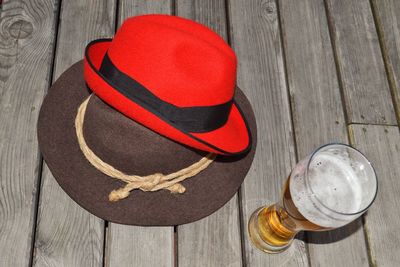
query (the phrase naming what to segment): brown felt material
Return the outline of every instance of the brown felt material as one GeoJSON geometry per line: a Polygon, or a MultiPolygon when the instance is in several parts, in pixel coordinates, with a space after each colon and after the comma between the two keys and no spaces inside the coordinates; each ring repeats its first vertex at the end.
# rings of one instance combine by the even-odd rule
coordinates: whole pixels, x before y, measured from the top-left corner
{"type": "MultiPolygon", "coordinates": [[[[89,212],[103,219],[118,223],[134,225],[153,226],[178,225],[195,221],[209,215],[217,210],[233,197],[243,181],[251,165],[254,156],[256,144],[256,124],[254,115],[249,102],[241,91],[237,88],[235,98],[249,124],[252,135],[252,148],[248,154],[240,157],[229,157],[219,156],[208,168],[197,175],[182,182],[186,189],[184,194],[173,194],[166,190],[152,192],[132,191],[128,198],[115,202],[109,202],[108,195],[112,190],[122,187],[124,183],[101,173],[86,160],[78,145],[74,126],[74,122],[78,107],[91,94],[83,79],[83,65],[81,60],[64,72],[51,88],[42,105],[38,122],[38,137],[40,149],[49,168],[59,184],[70,197],[89,212]]],[[[83,129],[86,143],[101,159],[128,174],[146,175],[158,172],[169,174],[197,162],[206,153],[191,149],[162,136],[125,117],[93,95],[88,105],[83,129]]]]}

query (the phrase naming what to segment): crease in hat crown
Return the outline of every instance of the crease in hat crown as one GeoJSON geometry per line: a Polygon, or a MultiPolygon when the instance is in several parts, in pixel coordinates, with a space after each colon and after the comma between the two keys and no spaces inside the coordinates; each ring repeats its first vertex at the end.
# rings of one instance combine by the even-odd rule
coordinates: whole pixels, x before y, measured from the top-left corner
{"type": "MultiPolygon", "coordinates": [[[[223,39],[210,29],[198,23],[182,18],[166,15],[145,15],[127,19],[122,25],[112,40],[98,40],[89,44],[86,51],[84,72],[86,81],[90,89],[104,101],[128,117],[160,134],[178,142],[198,149],[220,154],[231,155],[240,154],[248,151],[251,143],[249,129],[240,109],[233,101],[236,84],[236,74],[237,62],[235,53],[223,39]],[[223,119],[219,118],[220,123],[215,123],[215,127],[207,128],[203,131],[197,131],[183,128],[161,115],[156,110],[148,114],[149,108],[129,100],[107,87],[115,88],[114,84],[98,72],[105,57],[122,73],[136,81],[157,98],[169,105],[181,109],[198,107],[207,109],[222,105],[229,107],[222,110],[227,114],[223,119]]],[[[204,118],[204,123],[218,121],[214,117],[204,118]]],[[[220,112],[214,110],[204,114],[210,114],[220,112]]]]}

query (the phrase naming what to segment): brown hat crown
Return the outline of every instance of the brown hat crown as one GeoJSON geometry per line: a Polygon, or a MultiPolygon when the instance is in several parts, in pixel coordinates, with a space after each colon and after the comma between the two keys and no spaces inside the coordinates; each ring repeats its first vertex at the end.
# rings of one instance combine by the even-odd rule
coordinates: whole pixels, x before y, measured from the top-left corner
{"type": "Polygon", "coordinates": [[[83,128],[85,135],[85,139],[89,147],[102,159],[116,168],[126,173],[134,173],[138,175],[146,175],[156,172],[171,173],[183,168],[199,160],[205,153],[188,148],[162,136],[120,114],[96,96],[89,102],[85,117],[85,122],[83,128]],[[171,164],[171,156],[175,159],[174,164],[171,164]],[[136,157],[137,152],[144,156],[136,157]]]}

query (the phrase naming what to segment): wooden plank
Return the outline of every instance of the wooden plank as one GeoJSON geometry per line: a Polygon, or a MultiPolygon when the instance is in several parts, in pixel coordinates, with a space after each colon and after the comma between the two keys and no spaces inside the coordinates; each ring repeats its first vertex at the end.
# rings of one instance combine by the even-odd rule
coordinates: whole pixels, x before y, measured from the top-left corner
{"type": "Polygon", "coordinates": [[[398,251],[399,238],[400,234],[398,224],[400,220],[400,215],[398,207],[400,206],[400,182],[399,178],[400,168],[400,135],[398,127],[366,125],[353,125],[349,127],[353,133],[352,144],[363,152],[372,163],[375,168],[377,174],[379,187],[377,198],[365,216],[365,226],[370,248],[371,258],[371,262],[373,266],[398,266],[400,259],[400,255],[398,251]]]}
{"type": "Polygon", "coordinates": [[[146,14],[172,14],[172,0],[149,1],[131,0],[120,0],[118,9],[119,9],[118,25],[120,26],[123,21],[130,16],[134,16],[146,14]]]}
{"type": "MultiPolygon", "coordinates": [[[[241,243],[238,199],[236,193],[235,196],[223,207],[215,213],[199,221],[177,227],[178,239],[178,264],[182,266],[240,266],[242,262],[241,253],[241,243]]],[[[216,32],[227,41],[227,30],[225,4],[224,0],[217,1],[213,0],[206,1],[202,0],[192,1],[183,0],[178,0],[176,4],[176,15],[185,17],[191,19],[208,26],[216,32]]]]}
{"type": "Polygon", "coordinates": [[[256,116],[258,127],[258,146],[253,164],[248,175],[243,184],[241,190],[242,217],[245,255],[244,262],[249,266],[303,266],[308,265],[306,249],[303,241],[295,240],[292,246],[282,254],[272,255],[263,253],[253,247],[248,238],[247,225],[249,217],[256,208],[279,200],[281,189],[295,162],[294,145],[288,99],[287,86],[285,80],[284,69],[276,2],[256,0],[250,1],[231,0],[229,7],[230,29],[232,45],[237,54],[239,66],[238,71],[238,85],[246,94],[252,104],[256,116]]]}
{"type": "Polygon", "coordinates": [[[107,235],[107,243],[106,266],[157,266],[173,266],[174,264],[173,227],[149,227],[129,226],[111,223],[110,222],[107,235]]]}
{"type": "MultiPolygon", "coordinates": [[[[280,14],[285,52],[288,81],[297,148],[299,160],[305,157],[313,150],[320,145],[334,141],[347,143],[347,137],[345,120],[329,33],[323,0],[315,0],[295,1],[281,0],[280,5],[280,14]]],[[[312,266],[364,266],[368,264],[368,259],[361,219],[354,224],[334,231],[319,233],[307,233],[309,244],[310,262],[312,266]]]]}
{"type": "Polygon", "coordinates": [[[35,213],[37,202],[37,193],[40,159],[36,134],[36,125],[40,106],[45,93],[49,85],[49,80],[52,54],[54,42],[54,28],[58,6],[57,2],[49,0],[37,1],[10,1],[3,1],[0,19],[0,176],[0,266],[27,266],[31,259],[33,232],[35,221],[35,213]]]}
{"type": "MultiPolygon", "coordinates": [[[[106,252],[106,265],[111,267],[116,266],[116,267],[131,266],[134,264],[134,266],[173,266],[174,262],[174,231],[173,227],[140,227],[123,225],[110,223],[107,233],[106,252]]],[[[127,17],[138,15],[152,13],[157,13],[170,14],[172,5],[171,1],[158,1],[120,0],[118,21],[119,26],[127,17]]]]}
{"type": "MultiPolygon", "coordinates": [[[[87,212],[75,203],[61,188],[45,165],[43,171],[35,246],[34,266],[102,266],[103,258],[104,221],[87,212]]],[[[69,66],[82,58],[86,44],[93,39],[110,36],[114,30],[115,5],[114,0],[104,1],[63,1],[61,9],[53,79],[56,80],[69,66]]]]}
{"type": "Polygon", "coordinates": [[[309,0],[301,1],[280,0],[280,15],[282,28],[283,42],[285,50],[286,67],[292,108],[292,113],[299,157],[300,159],[306,156],[315,147],[330,141],[335,141],[347,142],[346,124],[341,99],[333,54],[325,12],[323,0],[309,0]]]}
{"type": "Polygon", "coordinates": [[[374,23],[370,5],[368,0],[350,1],[339,1],[327,0],[328,21],[331,28],[331,37],[336,51],[338,68],[341,80],[349,123],[389,124],[393,125],[397,124],[383,61],[378,37],[374,23]]]}
{"type": "Polygon", "coordinates": [[[178,261],[179,266],[241,266],[242,262],[241,253],[241,241],[239,221],[238,199],[236,194],[232,199],[219,210],[207,217],[199,221],[178,227],[178,261]]]}
{"type": "Polygon", "coordinates": [[[199,0],[176,0],[176,13],[175,15],[191,19],[209,27],[217,33],[227,41],[228,39],[227,32],[226,9],[225,1],[221,0],[214,1],[212,0],[201,1],[199,0]]]}
{"type": "Polygon", "coordinates": [[[392,97],[394,98],[396,111],[399,122],[400,124],[400,2],[395,0],[371,0],[377,24],[378,32],[380,35],[381,46],[384,58],[389,81],[392,91],[392,97]]]}

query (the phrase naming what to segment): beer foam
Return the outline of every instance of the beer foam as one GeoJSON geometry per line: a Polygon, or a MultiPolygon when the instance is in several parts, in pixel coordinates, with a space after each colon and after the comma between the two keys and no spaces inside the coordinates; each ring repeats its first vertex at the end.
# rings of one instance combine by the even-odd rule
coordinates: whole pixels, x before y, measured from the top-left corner
{"type": "Polygon", "coordinates": [[[347,152],[334,149],[330,149],[316,154],[311,160],[307,175],[308,179],[307,182],[304,178],[307,161],[300,162],[293,171],[290,180],[290,189],[293,202],[301,214],[312,223],[325,227],[337,228],[350,222],[359,216],[358,212],[362,209],[363,188],[361,176],[364,170],[364,166],[351,158],[347,152]]]}

